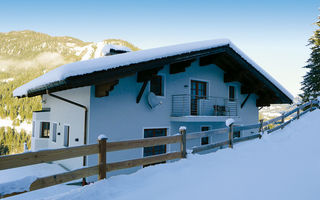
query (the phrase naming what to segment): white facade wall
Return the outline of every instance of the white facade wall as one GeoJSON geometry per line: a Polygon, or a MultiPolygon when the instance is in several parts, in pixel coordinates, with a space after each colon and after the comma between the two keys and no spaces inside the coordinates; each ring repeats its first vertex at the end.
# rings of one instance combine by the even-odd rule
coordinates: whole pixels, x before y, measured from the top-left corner
{"type": "Polygon", "coordinates": [[[46,138],[41,138],[40,135],[40,130],[41,128],[40,123],[50,121],[50,112],[46,111],[42,112],[34,112],[33,115],[33,131],[31,139],[31,151],[36,151],[42,149],[47,149],[49,140],[46,138]]]}
{"type": "MultiPolygon", "coordinates": [[[[227,117],[220,117],[220,122],[217,122],[217,117],[210,118],[205,121],[195,122],[179,122],[175,121],[171,118],[172,102],[171,96],[179,94],[190,94],[190,88],[191,80],[198,80],[208,82],[208,96],[224,97],[228,98],[228,85],[234,85],[236,89],[236,97],[239,101],[238,109],[239,117],[235,118],[237,124],[244,124],[257,123],[258,119],[258,110],[256,106],[256,95],[251,95],[243,109],[240,110],[240,105],[247,95],[240,95],[240,83],[232,83],[228,84],[224,83],[223,77],[224,72],[215,65],[211,65],[200,67],[197,59],[190,67],[186,68],[186,72],[175,74],[169,74],[169,66],[165,66],[159,73],[159,75],[164,75],[165,82],[164,87],[164,97],[159,97],[163,103],[154,109],[151,109],[148,105],[147,97],[149,92],[149,83],[144,93],[139,104],[136,103],[136,98],[142,86],[142,83],[137,83],[137,75],[120,79],[119,84],[114,87],[114,90],[109,93],[109,96],[99,98],[95,98],[93,86],[91,92],[90,127],[90,143],[95,143],[98,135],[105,134],[108,138],[108,142],[123,140],[140,139],[144,137],[144,129],[151,128],[167,128],[170,135],[178,133],[179,126],[183,125],[187,127],[187,132],[199,132],[201,126],[208,125],[214,128],[226,127],[224,121],[227,117]]],[[[113,162],[143,157],[143,150],[141,148],[132,150],[114,152],[108,153],[107,162],[113,162]]],[[[200,139],[192,141],[188,141],[187,147],[200,146],[200,139]]],[[[136,168],[108,173],[111,175],[122,173],[129,173],[134,171],[138,168],[136,168]]],[[[97,165],[97,156],[89,156],[89,165],[97,165]]],[[[167,152],[177,149],[178,145],[167,145],[167,152]]],[[[222,140],[225,136],[218,136],[213,141],[222,140]]],[[[200,118],[202,117],[196,116],[192,118],[200,118]]]]}
{"type": "MultiPolygon", "coordinates": [[[[238,117],[235,117],[236,124],[250,124],[258,122],[258,109],[256,106],[256,95],[251,95],[242,110],[240,107],[247,95],[240,95],[240,83],[224,83],[224,72],[218,67],[212,64],[207,66],[200,67],[198,64],[199,60],[195,60],[190,67],[186,68],[186,72],[174,74],[169,74],[169,65],[167,65],[158,73],[164,77],[164,97],[159,97],[163,103],[152,110],[149,106],[147,99],[149,92],[149,83],[144,93],[139,104],[136,103],[137,96],[142,86],[142,83],[137,83],[137,76],[135,75],[120,79],[119,84],[115,86],[108,96],[97,98],[95,96],[95,87],[91,86],[67,90],[55,93],[57,95],[88,107],[88,133],[87,144],[97,143],[97,137],[101,134],[105,134],[108,138],[108,142],[144,138],[144,129],[153,128],[167,128],[167,135],[173,135],[177,133],[180,126],[187,126],[187,133],[200,131],[202,126],[208,126],[213,129],[225,127],[224,121],[229,117],[203,117],[195,116],[184,118],[175,118],[171,117],[172,105],[172,95],[183,94],[190,94],[191,80],[198,80],[208,82],[207,96],[222,97],[228,98],[228,85],[235,85],[236,97],[239,101],[238,108],[238,117]]],[[[64,125],[70,125],[70,146],[75,146],[84,144],[83,138],[84,130],[84,109],[52,97],[43,94],[44,108],[50,108],[50,112],[45,120],[49,120],[51,124],[50,130],[52,131],[52,123],[58,123],[57,132],[61,134],[57,136],[57,141],[53,143],[51,132],[49,139],[43,139],[48,143],[39,145],[35,144],[35,150],[45,147],[48,148],[59,148],[63,147],[63,129],[64,125]]],[[[107,153],[107,163],[143,157],[143,148],[130,150],[107,153]]],[[[75,159],[70,159],[59,162],[71,169],[82,167],[82,158],[75,159]]],[[[130,173],[135,171],[141,167],[122,170],[108,173],[108,177],[114,175],[121,173],[130,173]]],[[[97,155],[88,156],[87,164],[90,166],[97,165],[97,155]]],[[[188,141],[187,146],[189,148],[200,145],[200,139],[188,141]]],[[[210,142],[216,142],[227,138],[227,135],[210,137],[210,142]]],[[[167,145],[167,152],[173,151],[178,149],[178,145],[167,145]]],[[[37,124],[45,118],[35,119],[37,124]]],[[[252,134],[248,132],[243,135],[252,134]]]]}
{"type": "MultiPolygon", "coordinates": [[[[40,121],[46,121],[50,122],[50,138],[37,138],[37,140],[41,140],[44,144],[46,141],[46,146],[42,145],[36,145],[34,150],[45,149],[60,148],[64,148],[64,126],[66,125],[70,126],[69,135],[69,146],[78,146],[84,144],[84,126],[85,112],[83,108],[71,104],[55,98],[48,95],[43,95],[43,108],[50,108],[50,112],[43,112],[48,115],[45,119],[43,118],[35,120],[36,124],[36,137],[39,137],[40,131],[40,121]],[[56,143],[52,139],[53,122],[57,124],[57,128],[56,143]]],[[[85,106],[89,109],[90,107],[90,87],[84,87],[80,88],[72,89],[53,93],[56,95],[72,101],[76,102],[85,106]]],[[[59,162],[69,169],[74,169],[78,168],[82,166],[83,158],[75,158],[59,161],[59,162]]],[[[34,113],[35,117],[38,113],[34,113]]],[[[89,119],[89,113],[88,116],[89,119]]]]}

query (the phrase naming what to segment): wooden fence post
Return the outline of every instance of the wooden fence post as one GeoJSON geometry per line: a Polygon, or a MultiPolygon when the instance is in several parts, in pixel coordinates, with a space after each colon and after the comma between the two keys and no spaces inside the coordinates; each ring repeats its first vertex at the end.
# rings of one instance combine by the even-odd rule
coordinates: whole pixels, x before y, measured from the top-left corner
{"type": "Polygon", "coordinates": [[[258,121],[260,121],[259,133],[260,132],[261,133],[259,137],[260,140],[264,131],[263,128],[263,123],[264,119],[262,119],[258,121]]]}
{"type": "Polygon", "coordinates": [[[229,147],[232,148],[233,148],[233,123],[229,125],[229,147]]]}
{"type": "Polygon", "coordinates": [[[98,160],[99,170],[98,179],[101,180],[106,178],[106,149],[107,137],[105,135],[101,135],[98,137],[99,149],[98,160]]]}
{"type": "Polygon", "coordinates": [[[263,121],[265,120],[262,119],[258,121],[260,121],[260,123],[259,132],[263,132],[263,121]]]}
{"type": "Polygon", "coordinates": [[[179,128],[179,131],[182,136],[182,139],[180,145],[181,152],[182,154],[182,158],[186,158],[187,157],[186,146],[186,127],[182,126],[179,128]]]}
{"type": "Polygon", "coordinates": [[[297,115],[297,119],[301,118],[300,117],[300,108],[298,106],[297,115]]]}
{"type": "Polygon", "coordinates": [[[310,102],[310,113],[312,111],[313,103],[311,99],[310,102]]]}
{"type": "Polygon", "coordinates": [[[283,127],[285,126],[282,126],[284,122],[284,114],[282,114],[281,123],[280,127],[281,125],[281,129],[285,128],[283,127]]]}

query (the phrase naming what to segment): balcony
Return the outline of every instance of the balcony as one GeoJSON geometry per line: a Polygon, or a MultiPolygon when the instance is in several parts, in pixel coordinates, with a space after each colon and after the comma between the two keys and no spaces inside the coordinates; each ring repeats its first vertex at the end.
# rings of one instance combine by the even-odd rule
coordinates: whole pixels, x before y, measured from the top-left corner
{"type": "Polygon", "coordinates": [[[222,121],[231,116],[236,118],[238,115],[238,102],[235,98],[231,100],[227,98],[207,96],[194,96],[186,94],[182,94],[180,95],[172,95],[172,111],[171,118],[175,121],[181,121],[181,117],[185,117],[183,121],[186,121],[186,117],[191,121],[222,121]],[[201,118],[198,117],[201,116],[201,118]]]}

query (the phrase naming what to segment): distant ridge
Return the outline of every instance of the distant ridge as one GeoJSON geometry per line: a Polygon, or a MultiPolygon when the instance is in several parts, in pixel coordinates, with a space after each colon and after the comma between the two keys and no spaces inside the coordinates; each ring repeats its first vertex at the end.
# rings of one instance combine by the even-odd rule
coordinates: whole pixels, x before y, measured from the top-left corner
{"type": "Polygon", "coordinates": [[[61,65],[82,60],[86,60],[101,57],[103,47],[108,44],[125,46],[129,48],[133,51],[139,50],[139,48],[127,41],[119,39],[107,39],[100,42],[87,42],[68,36],[51,36],[47,34],[33,31],[31,30],[25,30],[21,31],[0,32],[0,114],[0,118],[4,119],[9,118],[13,121],[13,124],[19,126],[21,122],[26,121],[30,123],[32,119],[32,112],[41,109],[40,97],[20,99],[13,98],[12,93],[14,89],[51,70],[61,65]]]}

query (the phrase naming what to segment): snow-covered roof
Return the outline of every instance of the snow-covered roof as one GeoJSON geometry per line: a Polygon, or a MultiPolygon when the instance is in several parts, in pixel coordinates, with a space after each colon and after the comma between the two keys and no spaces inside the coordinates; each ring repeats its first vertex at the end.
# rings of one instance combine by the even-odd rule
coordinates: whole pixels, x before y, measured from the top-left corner
{"type": "Polygon", "coordinates": [[[28,96],[28,92],[41,88],[46,88],[50,86],[58,84],[70,77],[89,74],[95,72],[102,71],[106,71],[124,66],[155,60],[188,53],[197,52],[204,50],[227,46],[231,48],[267,79],[284,94],[290,99],[293,100],[293,96],[280,84],[264,70],[247,56],[228,39],[220,39],[218,40],[211,40],[196,42],[182,44],[150,49],[130,52],[122,54],[113,55],[90,60],[82,61],[64,65],[57,68],[25,84],[13,91],[13,95],[16,97],[28,96]]]}

